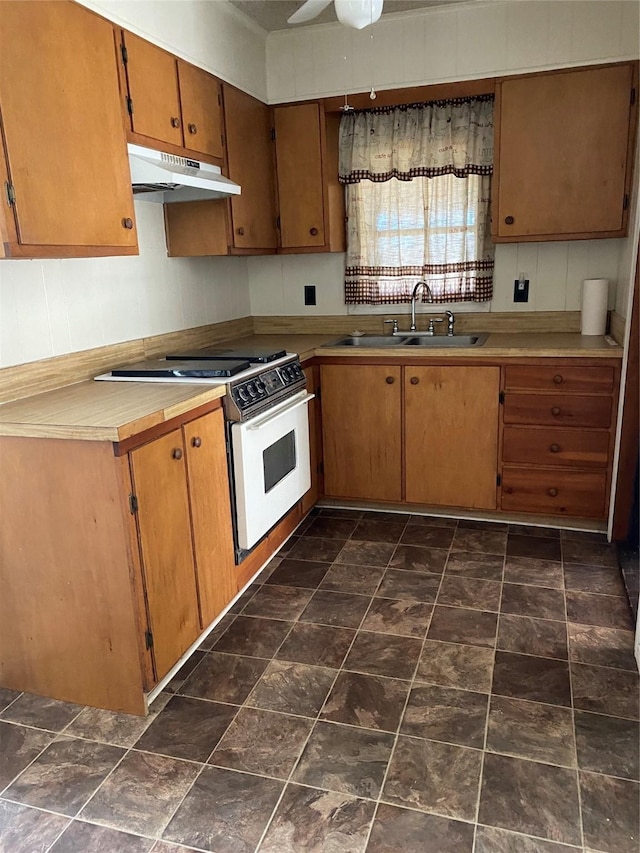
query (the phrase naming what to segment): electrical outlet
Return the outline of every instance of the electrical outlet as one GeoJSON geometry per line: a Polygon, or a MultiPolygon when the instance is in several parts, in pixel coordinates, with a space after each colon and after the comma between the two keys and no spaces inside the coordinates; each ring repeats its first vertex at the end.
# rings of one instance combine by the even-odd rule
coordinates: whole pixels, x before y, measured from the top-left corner
{"type": "Polygon", "coordinates": [[[317,304],[316,299],[316,285],[304,285],[304,302],[305,306],[314,306],[317,304]]]}
{"type": "Polygon", "coordinates": [[[514,295],[513,299],[514,303],[524,303],[528,302],[529,294],[529,279],[520,278],[520,279],[514,281],[514,295]]]}

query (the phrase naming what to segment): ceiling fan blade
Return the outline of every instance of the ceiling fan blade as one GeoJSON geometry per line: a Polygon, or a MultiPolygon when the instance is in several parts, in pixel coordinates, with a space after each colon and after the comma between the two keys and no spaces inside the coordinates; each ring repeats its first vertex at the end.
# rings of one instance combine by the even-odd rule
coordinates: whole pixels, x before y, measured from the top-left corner
{"type": "Polygon", "coordinates": [[[327,7],[331,4],[332,0],[307,0],[292,16],[288,18],[287,23],[292,24],[297,24],[304,23],[311,20],[317,16],[327,7]]]}

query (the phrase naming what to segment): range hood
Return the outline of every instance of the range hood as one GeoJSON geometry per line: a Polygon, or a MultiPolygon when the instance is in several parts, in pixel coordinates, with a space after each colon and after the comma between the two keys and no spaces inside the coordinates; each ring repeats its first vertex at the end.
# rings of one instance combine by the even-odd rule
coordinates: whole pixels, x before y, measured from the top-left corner
{"type": "Polygon", "coordinates": [[[136,200],[164,203],[193,201],[211,199],[218,199],[240,194],[241,187],[221,174],[221,169],[217,166],[176,155],[169,154],[133,144],[128,144],[129,159],[134,196],[136,200]]]}

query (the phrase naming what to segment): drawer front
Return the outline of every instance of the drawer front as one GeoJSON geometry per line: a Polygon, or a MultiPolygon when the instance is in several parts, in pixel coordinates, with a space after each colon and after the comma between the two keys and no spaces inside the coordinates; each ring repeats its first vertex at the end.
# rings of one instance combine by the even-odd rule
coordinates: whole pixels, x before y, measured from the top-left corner
{"type": "Polygon", "coordinates": [[[503,435],[503,461],[507,463],[588,468],[607,468],[610,436],[608,432],[553,428],[533,428],[505,427],[503,435]]]}
{"type": "Polygon", "coordinates": [[[540,425],[557,425],[573,427],[588,427],[606,429],[611,425],[612,401],[611,397],[589,397],[573,395],[517,394],[506,394],[504,405],[504,424],[540,425]]]}
{"type": "Polygon", "coordinates": [[[529,512],[550,515],[602,518],[605,514],[606,486],[606,473],[595,471],[574,471],[547,469],[528,469],[503,467],[501,507],[503,511],[518,512],[529,512]]]}
{"type": "Polygon", "coordinates": [[[559,391],[575,393],[583,392],[588,393],[609,393],[613,391],[614,385],[614,371],[613,367],[599,366],[591,367],[571,366],[567,367],[527,365],[507,365],[505,372],[505,386],[506,390],[520,389],[524,390],[559,391]]]}

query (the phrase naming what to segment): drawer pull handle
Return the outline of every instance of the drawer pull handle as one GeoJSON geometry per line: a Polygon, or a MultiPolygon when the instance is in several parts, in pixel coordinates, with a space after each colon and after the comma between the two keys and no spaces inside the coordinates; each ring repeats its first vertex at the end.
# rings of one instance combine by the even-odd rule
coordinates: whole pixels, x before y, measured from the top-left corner
{"type": "Polygon", "coordinates": [[[551,411],[552,415],[557,416],[561,414],[561,410],[560,407],[555,406],[551,408],[551,411]]]}
{"type": "Polygon", "coordinates": [[[395,383],[395,378],[392,376],[387,376],[385,382],[390,385],[395,383]]]}
{"type": "Polygon", "coordinates": [[[170,123],[173,128],[179,128],[181,125],[180,119],[177,117],[171,117],[170,123]]]}
{"type": "Polygon", "coordinates": [[[313,228],[310,228],[309,232],[311,236],[317,236],[318,232],[318,229],[315,227],[311,227],[313,228]]]}
{"type": "Polygon", "coordinates": [[[505,224],[510,225],[514,223],[514,217],[512,216],[506,216],[504,222],[505,220],[505,224]]]}
{"type": "Polygon", "coordinates": [[[506,491],[508,494],[512,494],[513,493],[513,489],[512,487],[508,487],[507,486],[506,491]]]}
{"type": "Polygon", "coordinates": [[[245,232],[245,231],[244,227],[239,227],[236,229],[236,233],[240,236],[244,236],[245,232]]]}
{"type": "Polygon", "coordinates": [[[178,460],[182,458],[183,453],[181,449],[177,448],[173,450],[172,455],[173,459],[178,460]]]}
{"type": "Polygon", "coordinates": [[[122,219],[122,224],[125,229],[129,230],[133,229],[133,221],[131,218],[127,217],[122,219]]]}
{"type": "Polygon", "coordinates": [[[414,376],[410,378],[410,382],[412,385],[416,385],[419,384],[419,378],[414,376]]]}
{"type": "Polygon", "coordinates": [[[549,488],[548,491],[548,495],[552,497],[556,497],[558,494],[558,490],[555,488],[549,488]]]}
{"type": "Polygon", "coordinates": [[[188,130],[190,134],[196,134],[197,132],[197,125],[193,123],[189,123],[188,126],[188,130]]]}
{"type": "Polygon", "coordinates": [[[553,382],[558,385],[563,383],[563,376],[559,374],[555,374],[553,378],[553,382]]]}
{"type": "Polygon", "coordinates": [[[556,453],[560,452],[560,446],[556,443],[552,443],[549,449],[551,453],[556,453]]]}
{"type": "Polygon", "coordinates": [[[198,448],[202,445],[202,441],[200,437],[194,437],[191,443],[194,448],[198,448]]]}

